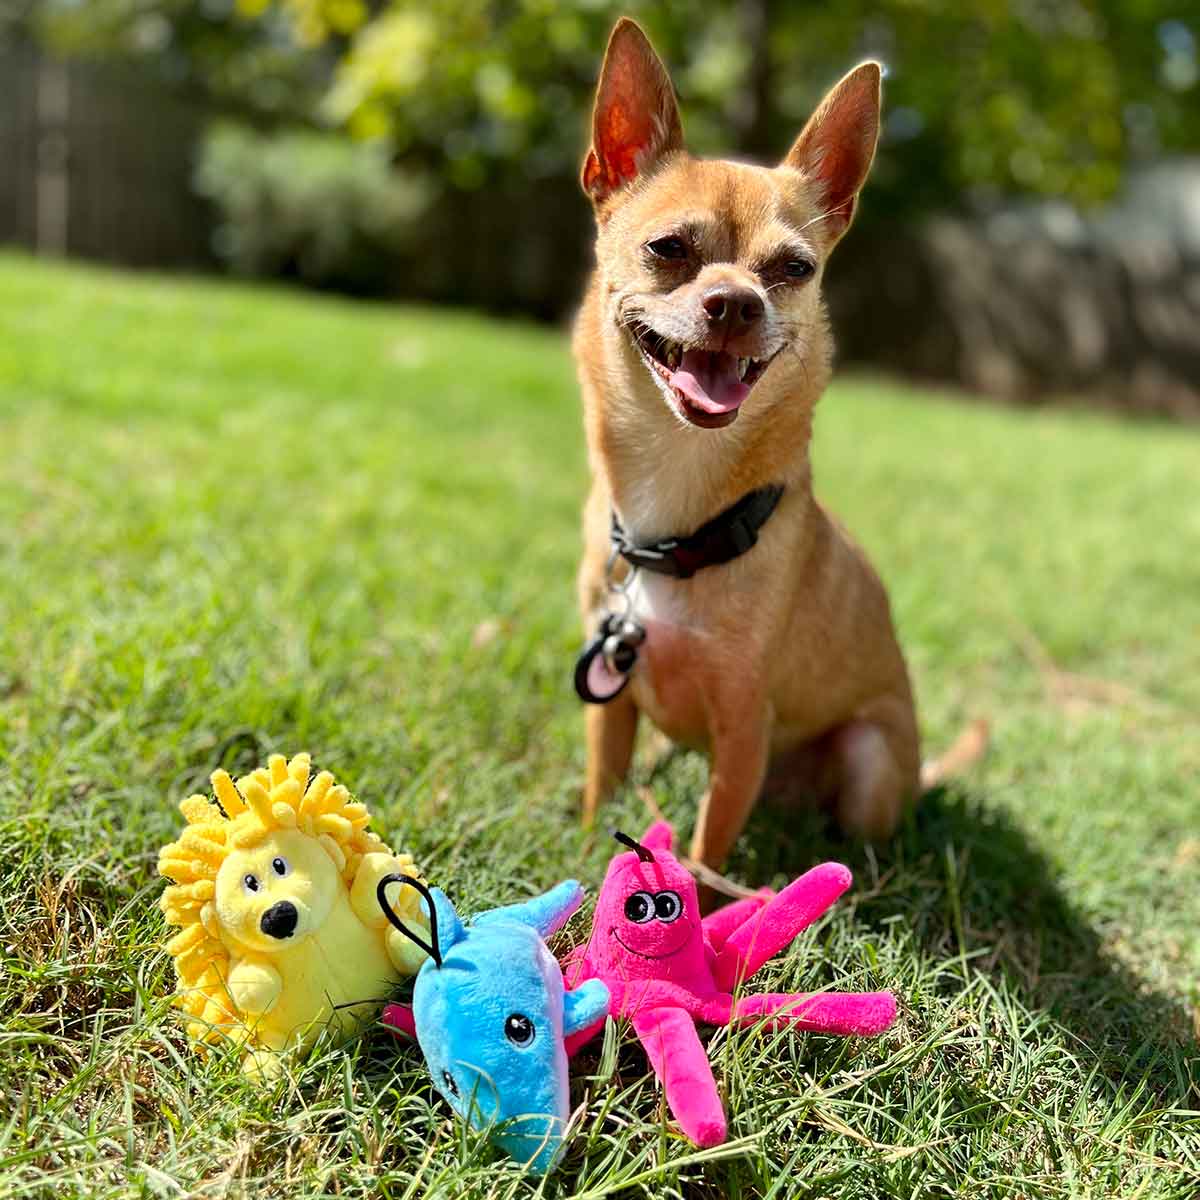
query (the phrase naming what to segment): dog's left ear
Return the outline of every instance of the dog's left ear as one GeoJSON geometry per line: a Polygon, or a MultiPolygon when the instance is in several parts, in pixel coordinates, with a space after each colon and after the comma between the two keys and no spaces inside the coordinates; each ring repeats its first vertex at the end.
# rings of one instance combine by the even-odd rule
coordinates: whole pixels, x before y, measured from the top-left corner
{"type": "Polygon", "coordinates": [[[593,140],[583,166],[581,181],[584,190],[597,206],[623,188],[665,154],[683,148],[683,134],[675,96],[668,73],[642,29],[630,18],[621,18],[612,31],[598,83],[593,118],[593,140]]]}
{"type": "Polygon", "coordinates": [[[821,185],[823,206],[826,214],[821,227],[830,244],[837,241],[849,226],[854,214],[858,193],[866,178],[874,156],[879,131],[881,69],[877,62],[866,62],[849,72],[827,95],[807,123],[784,161],[784,165],[794,168],[821,185]]]}

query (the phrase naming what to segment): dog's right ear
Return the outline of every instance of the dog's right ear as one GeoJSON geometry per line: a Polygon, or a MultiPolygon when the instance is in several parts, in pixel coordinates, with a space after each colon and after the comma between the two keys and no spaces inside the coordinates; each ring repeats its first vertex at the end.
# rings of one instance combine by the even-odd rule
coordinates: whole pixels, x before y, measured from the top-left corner
{"type": "Polygon", "coordinates": [[[582,187],[598,206],[664,155],[683,148],[683,134],[676,101],[668,73],[641,28],[630,18],[621,18],[612,31],[598,83],[593,118],[593,139],[582,170],[582,187]]]}

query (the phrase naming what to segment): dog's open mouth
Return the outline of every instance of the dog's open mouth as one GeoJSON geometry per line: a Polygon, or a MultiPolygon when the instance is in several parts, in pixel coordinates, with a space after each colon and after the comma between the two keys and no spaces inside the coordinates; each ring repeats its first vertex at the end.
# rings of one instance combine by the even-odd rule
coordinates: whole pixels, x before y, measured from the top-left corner
{"type": "Polygon", "coordinates": [[[649,368],[664,384],[679,414],[692,424],[703,428],[712,429],[728,426],[736,419],[741,406],[771,360],[735,356],[725,352],[700,349],[688,349],[647,329],[636,336],[635,341],[649,368]]]}

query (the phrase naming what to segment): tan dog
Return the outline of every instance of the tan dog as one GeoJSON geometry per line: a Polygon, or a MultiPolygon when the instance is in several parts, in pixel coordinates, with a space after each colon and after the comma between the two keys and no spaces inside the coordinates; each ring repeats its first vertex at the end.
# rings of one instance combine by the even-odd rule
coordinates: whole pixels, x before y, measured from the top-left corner
{"type": "Polygon", "coordinates": [[[592,141],[581,179],[596,208],[598,263],[574,332],[594,484],[584,514],[586,548],[579,575],[580,599],[589,634],[610,602],[605,584],[613,513],[638,545],[690,533],[755,489],[782,484],[783,495],[751,551],[682,580],[640,571],[630,591],[633,614],[648,631],[629,685],[615,700],[587,712],[588,767],[584,820],[628,772],[640,711],[673,740],[711,753],[710,789],[700,805],[691,856],[714,868],[725,860],[765,783],[817,793],[832,805],[845,831],[874,838],[889,835],[921,782],[918,732],[911,687],[882,584],[861,551],[813,497],[809,453],[813,408],[830,375],[831,340],[820,288],[825,261],[849,224],[874,154],[880,117],[880,68],[871,61],[854,69],[829,93],[778,167],[769,168],[689,157],[669,76],[639,26],[626,18],[612,32],[598,88],[592,141]]]}

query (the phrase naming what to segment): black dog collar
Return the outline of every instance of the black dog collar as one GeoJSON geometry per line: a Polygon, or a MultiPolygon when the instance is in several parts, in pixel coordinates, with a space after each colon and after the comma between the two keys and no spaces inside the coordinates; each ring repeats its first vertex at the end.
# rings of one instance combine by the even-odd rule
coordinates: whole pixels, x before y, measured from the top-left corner
{"type": "Polygon", "coordinates": [[[759,532],[774,512],[784,492],[783,485],[771,485],[750,492],[686,537],[663,539],[645,546],[638,546],[630,540],[614,511],[612,515],[611,539],[613,547],[631,566],[678,579],[688,579],[701,569],[726,563],[742,555],[756,544],[759,532]]]}

